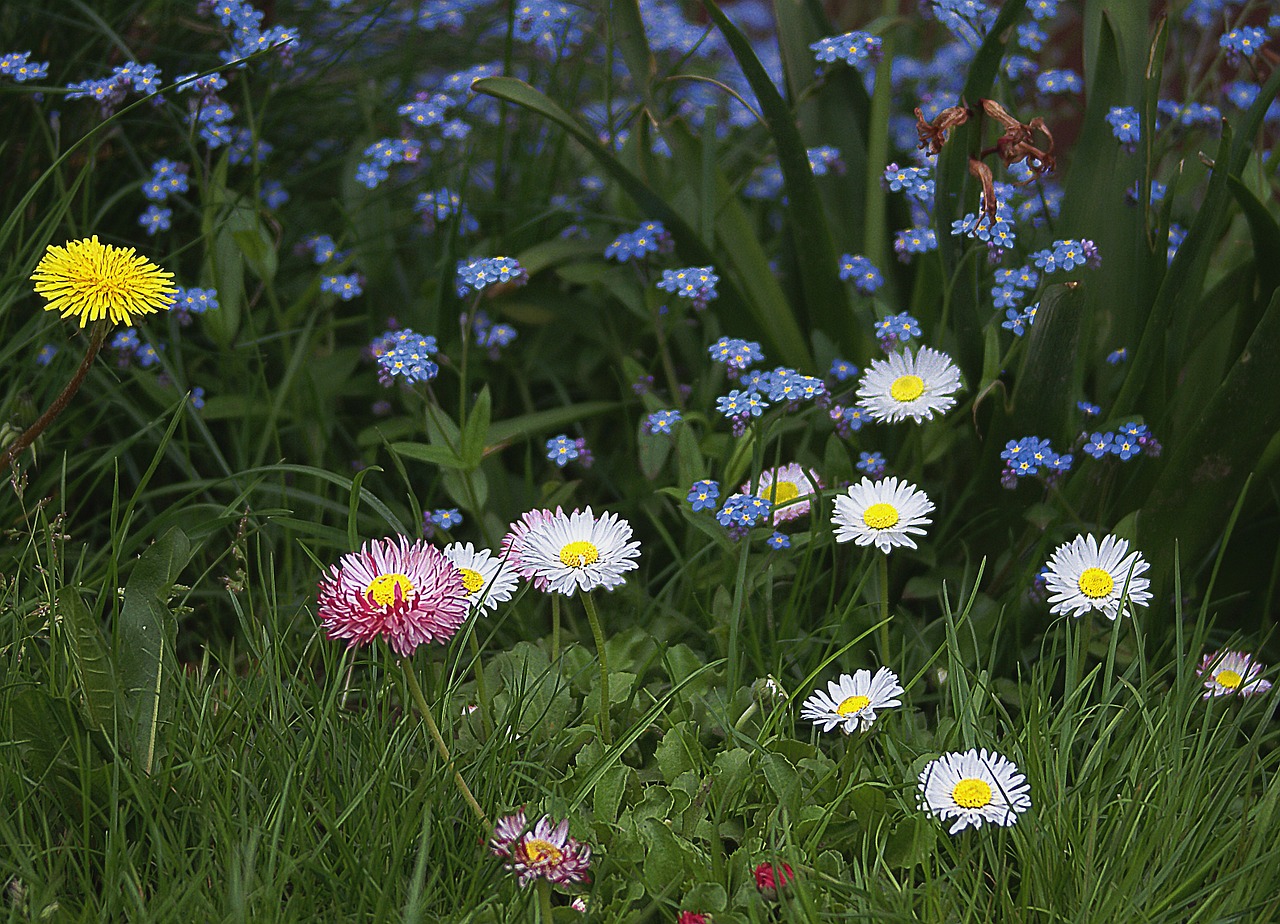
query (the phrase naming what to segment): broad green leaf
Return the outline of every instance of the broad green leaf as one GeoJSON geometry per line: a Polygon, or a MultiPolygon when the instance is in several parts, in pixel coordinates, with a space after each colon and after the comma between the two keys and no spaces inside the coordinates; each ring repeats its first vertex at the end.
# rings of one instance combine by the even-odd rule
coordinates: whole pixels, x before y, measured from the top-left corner
{"type": "Polygon", "coordinates": [[[1235,176],[1228,176],[1228,185],[1244,214],[1249,226],[1254,248],[1254,261],[1261,290],[1261,300],[1265,303],[1280,285],[1280,225],[1267,209],[1240,179],[1235,176]]]}
{"type": "Polygon", "coordinates": [[[175,652],[177,626],[176,619],[166,603],[177,578],[190,559],[193,551],[187,535],[174,526],[141,555],[127,582],[116,637],[117,681],[121,696],[124,716],[130,727],[131,755],[138,768],[148,775],[166,748],[164,732],[173,708],[172,686],[177,667],[175,652]]]}
{"type": "Polygon", "coordinates": [[[486,437],[490,426],[492,405],[489,389],[486,384],[481,390],[468,416],[461,438],[460,455],[467,469],[477,468],[483,456],[486,437]]]}
{"type": "Polygon", "coordinates": [[[603,401],[588,401],[562,407],[533,412],[493,423],[489,428],[487,442],[490,446],[516,439],[536,438],[549,430],[555,430],[572,423],[617,409],[618,403],[603,401]]]}
{"type": "Polygon", "coordinates": [[[1042,295],[1034,322],[1026,336],[1027,344],[1013,396],[1013,418],[1017,432],[1042,435],[1056,443],[1069,440],[1074,436],[1071,423],[1075,402],[1076,367],[1079,348],[1081,307],[1083,300],[1083,284],[1070,284],[1049,286],[1042,295]]]}
{"type": "Polygon", "coordinates": [[[470,467],[458,455],[445,446],[404,442],[390,443],[389,450],[405,458],[454,469],[464,469],[470,467]]]}
{"type": "Polygon", "coordinates": [[[114,674],[99,621],[90,612],[77,588],[65,585],[57,593],[58,608],[64,624],[69,627],[72,653],[84,703],[84,710],[90,725],[109,730],[114,726],[115,699],[117,694],[114,674]]]}

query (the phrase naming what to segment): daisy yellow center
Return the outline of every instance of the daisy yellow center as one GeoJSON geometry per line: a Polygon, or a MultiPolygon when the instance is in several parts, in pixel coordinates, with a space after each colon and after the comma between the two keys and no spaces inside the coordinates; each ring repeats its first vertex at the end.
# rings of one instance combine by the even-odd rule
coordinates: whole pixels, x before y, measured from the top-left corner
{"type": "Polygon", "coordinates": [[[96,235],[88,239],[70,242],[64,246],[50,245],[31,276],[36,292],[47,300],[46,310],[58,311],[64,317],[76,317],[83,328],[91,321],[107,320],[132,326],[135,317],[171,307],[176,291],[172,283],[173,276],[131,249],[100,244],[96,235]]]}
{"type": "Polygon", "coordinates": [[[560,551],[559,557],[562,564],[570,568],[582,568],[596,563],[599,558],[599,549],[593,543],[583,540],[567,543],[560,551]]]}
{"type": "Polygon", "coordinates": [[[483,575],[473,569],[465,568],[458,568],[463,583],[464,589],[470,594],[476,593],[484,586],[484,580],[483,575]]]}
{"type": "Polygon", "coordinates": [[[524,843],[524,851],[530,864],[547,865],[556,865],[564,858],[562,850],[549,842],[541,839],[531,838],[524,843]]]}
{"type": "Polygon", "coordinates": [[[1082,572],[1077,582],[1079,589],[1083,595],[1091,599],[1098,599],[1103,598],[1110,594],[1114,588],[1114,580],[1107,570],[1096,567],[1089,567],[1082,572]]]}
{"type": "Polygon", "coordinates": [[[414,585],[405,575],[398,573],[380,574],[372,580],[365,590],[365,595],[379,605],[385,606],[393,604],[396,599],[398,589],[401,600],[405,598],[414,590],[414,585]]]}
{"type": "Polygon", "coordinates": [[[975,809],[984,807],[992,802],[992,791],[990,785],[981,779],[973,778],[965,778],[958,782],[953,790],[952,797],[955,803],[964,808],[975,809]]]}
{"type": "Polygon", "coordinates": [[[837,714],[843,717],[855,714],[861,711],[870,704],[870,698],[862,695],[854,695],[846,698],[837,706],[836,710],[837,714]]]}
{"type": "Polygon", "coordinates": [[[1243,679],[1241,675],[1234,671],[1228,669],[1222,670],[1216,675],[1215,679],[1218,684],[1229,689],[1235,689],[1239,687],[1243,679]]]}
{"type": "Polygon", "coordinates": [[[895,401],[904,402],[914,401],[922,395],[924,390],[924,383],[922,378],[916,375],[909,374],[898,377],[892,384],[890,388],[890,395],[895,401]]]}
{"type": "Polygon", "coordinates": [[[768,498],[774,506],[784,504],[794,499],[800,495],[800,491],[795,483],[788,481],[779,481],[773,483],[770,487],[768,494],[768,498]]]}
{"type": "Polygon", "coordinates": [[[870,528],[880,530],[893,527],[900,521],[900,514],[892,504],[882,502],[868,506],[863,514],[864,523],[870,528]]]}

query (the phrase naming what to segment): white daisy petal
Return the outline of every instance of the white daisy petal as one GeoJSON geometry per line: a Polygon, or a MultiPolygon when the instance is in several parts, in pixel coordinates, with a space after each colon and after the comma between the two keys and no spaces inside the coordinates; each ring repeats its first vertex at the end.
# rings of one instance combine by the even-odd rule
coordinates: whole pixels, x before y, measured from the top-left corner
{"type": "Polygon", "coordinates": [[[942,415],[957,403],[954,394],[961,386],[959,370],[946,354],[928,347],[922,347],[915,355],[908,351],[890,354],[885,360],[874,360],[863,372],[857,393],[862,405],[876,421],[893,423],[911,417],[916,423],[933,418],[934,411],[942,415]]]}
{"type": "Polygon", "coordinates": [[[917,547],[910,534],[925,535],[924,527],[933,521],[926,515],[935,509],[928,497],[914,486],[891,476],[878,482],[865,478],[835,498],[832,521],[837,527],[835,534],[837,542],[852,541],[861,546],[874,544],[886,554],[895,546],[917,547]]]}
{"type": "Polygon", "coordinates": [[[994,752],[972,749],[966,752],[947,753],[927,764],[920,774],[918,799],[921,808],[932,812],[944,822],[955,820],[948,832],[954,835],[969,826],[980,828],[984,822],[1005,826],[1013,825],[1020,814],[1031,807],[1029,787],[1024,777],[1013,762],[994,752]]]}
{"type": "Polygon", "coordinates": [[[1045,579],[1052,614],[1067,613],[1074,616],[1082,616],[1091,611],[1100,611],[1113,621],[1121,612],[1122,596],[1134,605],[1146,606],[1151,598],[1149,579],[1140,576],[1150,567],[1138,552],[1129,552],[1128,540],[1106,535],[1100,545],[1091,534],[1059,546],[1050,558],[1045,579]]]}
{"type": "Polygon", "coordinates": [[[1271,682],[1260,678],[1265,666],[1246,652],[1222,651],[1205,655],[1197,672],[1204,678],[1205,699],[1229,695],[1250,696],[1265,693],[1272,688],[1271,682]]]}
{"type": "Polygon", "coordinates": [[[877,711],[902,705],[898,698],[904,691],[899,682],[897,675],[886,667],[880,667],[874,676],[867,670],[858,670],[853,675],[843,674],[837,680],[829,681],[826,692],[816,689],[802,705],[800,718],[810,720],[826,733],[838,727],[847,735],[856,730],[866,731],[875,720],[877,711]]]}
{"type": "Polygon", "coordinates": [[[464,586],[468,593],[468,603],[479,611],[494,610],[512,597],[517,587],[518,579],[514,569],[504,560],[494,556],[488,549],[475,549],[471,543],[451,543],[443,549],[445,555],[462,576],[464,586]]]}
{"type": "Polygon", "coordinates": [[[611,590],[625,582],[623,574],[638,567],[639,542],[631,541],[632,529],[626,520],[608,512],[596,518],[589,507],[567,515],[558,511],[541,524],[532,527],[523,538],[520,552],[522,565],[536,578],[546,582],[545,589],[566,595],[602,587],[611,590]]]}

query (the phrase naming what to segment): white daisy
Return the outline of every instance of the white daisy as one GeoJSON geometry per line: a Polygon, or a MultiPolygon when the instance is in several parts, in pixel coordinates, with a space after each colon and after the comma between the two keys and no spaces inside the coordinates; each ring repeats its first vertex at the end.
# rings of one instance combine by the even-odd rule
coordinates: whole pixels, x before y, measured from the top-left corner
{"type": "Polygon", "coordinates": [[[588,508],[567,515],[558,511],[541,524],[532,527],[524,537],[521,549],[521,562],[536,578],[546,580],[546,590],[570,595],[576,590],[588,591],[598,587],[612,589],[624,583],[623,573],[638,568],[639,542],[631,540],[632,528],[626,520],[606,512],[597,519],[588,508]]]}
{"type": "Polygon", "coordinates": [[[957,403],[954,394],[961,386],[959,370],[946,354],[928,347],[922,347],[914,356],[909,350],[890,354],[885,360],[874,360],[863,372],[857,392],[861,404],[876,421],[894,423],[910,417],[917,423],[933,417],[934,412],[945,413],[957,403]]]}
{"type": "Polygon", "coordinates": [[[1247,696],[1265,693],[1271,689],[1272,683],[1258,676],[1264,671],[1264,665],[1253,659],[1247,652],[1221,651],[1204,656],[1198,672],[1204,679],[1205,699],[1233,694],[1247,696]]]}
{"type": "Polygon", "coordinates": [[[933,522],[927,515],[935,509],[928,497],[915,486],[895,477],[874,481],[864,477],[860,483],[851,486],[846,493],[835,497],[832,521],[838,528],[835,535],[837,541],[852,541],[861,546],[874,544],[886,554],[895,546],[918,547],[909,534],[925,535],[924,526],[933,522]]]}
{"type": "Polygon", "coordinates": [[[451,543],[443,549],[443,553],[460,573],[464,588],[467,592],[469,605],[482,611],[496,609],[498,605],[511,599],[517,587],[518,579],[513,569],[502,559],[494,556],[488,549],[474,549],[471,543],[451,543]]]}
{"type": "Polygon", "coordinates": [[[1139,576],[1150,567],[1138,552],[1129,553],[1129,541],[1112,536],[1105,536],[1100,545],[1090,534],[1059,546],[1048,561],[1045,579],[1053,614],[1066,612],[1079,617],[1092,610],[1103,612],[1109,619],[1116,619],[1122,604],[1122,593],[1133,604],[1146,606],[1151,598],[1149,579],[1139,576]]]}
{"type": "Polygon", "coordinates": [[[876,711],[902,705],[897,697],[905,692],[897,675],[886,667],[880,667],[873,677],[869,670],[858,670],[853,675],[843,674],[836,680],[828,682],[827,693],[816,689],[802,705],[801,718],[810,720],[826,733],[841,725],[846,736],[856,730],[866,731],[876,719],[876,711]]]}
{"type": "MultiPolygon", "coordinates": [[[[776,523],[798,518],[809,513],[812,496],[824,486],[816,471],[806,470],[797,463],[790,463],[774,469],[767,469],[761,473],[755,494],[773,504],[773,518],[776,523]]],[[[740,487],[740,494],[752,494],[749,481],[740,487]]]]}
{"type": "Polygon", "coordinates": [[[994,752],[972,749],[963,753],[955,752],[947,753],[927,764],[919,776],[919,805],[944,821],[956,819],[948,832],[954,835],[969,825],[979,829],[984,822],[1006,826],[1014,825],[1018,816],[1032,806],[1028,784],[1014,763],[994,752]]]}

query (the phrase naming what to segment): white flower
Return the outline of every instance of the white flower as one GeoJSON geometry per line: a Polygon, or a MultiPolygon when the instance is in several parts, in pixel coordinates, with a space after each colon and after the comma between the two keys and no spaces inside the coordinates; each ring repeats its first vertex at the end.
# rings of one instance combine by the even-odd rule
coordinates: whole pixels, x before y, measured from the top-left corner
{"type": "MultiPolygon", "coordinates": [[[[816,471],[807,470],[795,462],[763,471],[759,478],[755,495],[763,498],[772,504],[774,522],[781,522],[798,518],[810,512],[812,496],[824,486],[816,471]]],[[[749,495],[753,493],[749,482],[741,485],[740,493],[749,495]]]]}
{"type": "Polygon", "coordinates": [[[810,720],[824,731],[828,732],[841,725],[846,736],[856,730],[866,731],[876,719],[876,711],[902,705],[897,697],[905,692],[897,675],[886,667],[880,667],[873,677],[869,670],[858,670],[853,675],[843,674],[837,680],[828,682],[827,693],[816,689],[802,705],[801,718],[810,720]]]}
{"type": "Polygon", "coordinates": [[[541,524],[532,527],[524,537],[521,548],[521,564],[537,579],[546,580],[546,590],[571,595],[575,590],[588,591],[598,587],[612,589],[624,583],[623,573],[638,567],[639,543],[631,540],[632,530],[629,522],[613,514],[605,513],[597,519],[588,508],[567,515],[558,510],[541,524]]]}
{"type": "Polygon", "coordinates": [[[1128,553],[1129,541],[1112,536],[1105,536],[1100,545],[1090,534],[1059,546],[1050,558],[1045,579],[1053,614],[1066,612],[1079,617],[1092,610],[1103,612],[1109,619],[1116,619],[1122,603],[1122,594],[1135,605],[1146,606],[1151,598],[1149,579],[1139,576],[1150,567],[1138,552],[1128,553]]]}
{"type": "Polygon", "coordinates": [[[934,412],[944,413],[956,404],[954,394],[960,387],[960,372],[946,354],[928,347],[923,347],[914,355],[909,351],[890,354],[885,360],[875,360],[863,371],[856,395],[875,421],[894,423],[910,417],[917,423],[932,418],[934,412]]]}
{"type": "Polygon", "coordinates": [[[471,543],[451,543],[442,550],[444,554],[459,572],[468,595],[469,605],[482,611],[496,609],[498,605],[511,599],[517,587],[518,579],[513,569],[500,558],[496,557],[487,549],[474,549],[471,543]]]}
{"type": "Polygon", "coordinates": [[[1265,667],[1245,652],[1221,651],[1205,655],[1197,672],[1204,678],[1205,699],[1233,694],[1247,696],[1265,693],[1271,689],[1272,683],[1259,677],[1265,667]]]}
{"type": "Polygon", "coordinates": [[[864,477],[860,483],[851,486],[846,493],[835,497],[832,521],[838,528],[835,535],[837,541],[852,541],[861,546],[874,544],[886,554],[895,546],[918,547],[909,534],[925,535],[923,526],[933,522],[927,515],[935,509],[928,497],[915,486],[895,477],[886,478],[877,482],[864,477]]]}
{"type": "Polygon", "coordinates": [[[955,834],[971,825],[979,829],[984,822],[1007,826],[1014,824],[1018,816],[1031,806],[1028,784],[1016,765],[1001,755],[985,750],[972,749],[962,753],[953,751],[927,763],[919,777],[919,803],[944,821],[956,819],[948,833],[955,834]]]}

